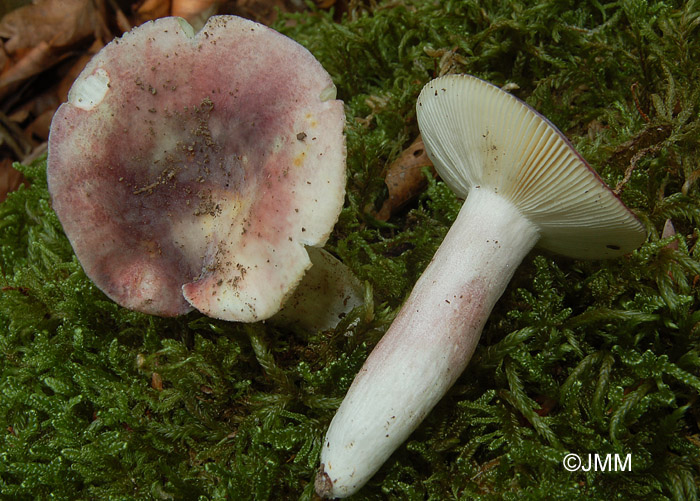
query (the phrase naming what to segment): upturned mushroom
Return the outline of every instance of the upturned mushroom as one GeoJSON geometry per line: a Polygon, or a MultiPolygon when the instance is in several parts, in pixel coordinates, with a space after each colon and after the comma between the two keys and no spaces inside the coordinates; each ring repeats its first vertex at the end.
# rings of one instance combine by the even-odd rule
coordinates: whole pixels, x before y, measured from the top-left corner
{"type": "Polygon", "coordinates": [[[323,247],[343,205],[345,180],[344,109],[329,75],[311,53],[294,41],[262,25],[234,16],[215,16],[197,33],[181,18],[165,18],[149,22],[114,40],[95,56],[74,83],[67,100],[54,115],[49,141],[48,182],[54,208],[85,272],[102,291],[119,304],[138,311],[163,316],[178,316],[195,308],[212,317],[248,322],[266,319],[277,312],[311,265],[305,246],[323,247]]]}
{"type": "Polygon", "coordinates": [[[448,75],[427,83],[417,101],[417,119],[428,154],[442,178],[458,196],[467,198],[451,228],[391,326],[361,368],[330,425],[322,446],[320,470],[316,479],[316,490],[322,497],[345,497],[359,490],[419,424],[465,369],[493,306],[503,292],[521,261],[535,245],[573,258],[594,259],[618,257],[638,247],[645,239],[644,227],[603,182],[566,139],[549,121],[519,99],[480,79],[465,75],[448,75]]]}

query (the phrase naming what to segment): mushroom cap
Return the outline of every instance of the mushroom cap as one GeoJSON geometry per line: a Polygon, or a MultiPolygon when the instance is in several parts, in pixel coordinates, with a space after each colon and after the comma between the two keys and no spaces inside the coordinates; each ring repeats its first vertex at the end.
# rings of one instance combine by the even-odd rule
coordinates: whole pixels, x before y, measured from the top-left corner
{"type": "Polygon", "coordinates": [[[286,301],[283,307],[270,321],[278,325],[295,325],[310,332],[323,331],[335,328],[343,318],[355,308],[363,304],[365,299],[365,294],[364,286],[348,267],[330,253],[321,248],[307,247],[307,251],[312,264],[293,293],[286,301]]]}
{"type": "Polygon", "coordinates": [[[108,44],[94,57],[74,83],[67,100],[53,117],[49,141],[48,180],[53,206],[87,275],[111,298],[127,308],[163,316],[181,315],[194,307],[208,315],[228,320],[257,321],[275,314],[311,264],[304,246],[323,246],[336,221],[344,200],[345,170],[344,109],[329,75],[307,50],[290,39],[262,25],[233,16],[213,16],[198,34],[181,18],[164,18],[146,23],[108,44]]]}
{"type": "Polygon", "coordinates": [[[609,188],[556,127],[544,117],[519,99],[491,84],[470,75],[448,75],[431,81],[423,88],[417,103],[418,122],[428,154],[442,178],[459,197],[466,197],[471,188],[489,189],[514,203],[523,215],[538,226],[541,236],[537,246],[575,258],[608,258],[618,256],[637,248],[645,239],[646,233],[641,223],[609,188]]]}

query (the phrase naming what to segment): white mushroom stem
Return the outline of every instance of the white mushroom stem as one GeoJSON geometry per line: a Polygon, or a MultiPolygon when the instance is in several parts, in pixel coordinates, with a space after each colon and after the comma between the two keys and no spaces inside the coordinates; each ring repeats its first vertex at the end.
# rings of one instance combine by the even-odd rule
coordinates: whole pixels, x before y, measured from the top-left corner
{"type": "Polygon", "coordinates": [[[554,126],[523,102],[492,85],[469,75],[447,75],[427,83],[417,101],[417,118],[427,153],[444,182],[467,200],[441,246],[387,333],[371,354],[351,386],[328,431],[321,453],[321,468],[316,480],[316,492],[326,497],[345,497],[357,491],[417,426],[458,377],[468,363],[489,314],[524,256],[536,245],[575,258],[605,258],[619,256],[638,247],[646,236],[642,225],[601,180],[554,126]]]}
{"type": "Polygon", "coordinates": [[[403,443],[462,373],[473,353],[483,327],[494,305],[504,291],[518,265],[539,239],[538,227],[520,214],[513,204],[487,187],[475,188],[470,192],[457,218],[430,264],[422,275],[390,328],[372,352],[352,384],[328,430],[321,454],[321,468],[316,483],[318,493],[325,497],[346,497],[357,491],[381,466],[399,445],[403,443]]]}

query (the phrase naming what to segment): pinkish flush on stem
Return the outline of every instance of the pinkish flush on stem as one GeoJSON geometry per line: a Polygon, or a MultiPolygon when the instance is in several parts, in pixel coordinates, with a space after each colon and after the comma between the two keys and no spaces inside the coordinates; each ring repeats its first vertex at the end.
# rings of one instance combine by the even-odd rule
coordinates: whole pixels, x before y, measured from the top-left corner
{"type": "Polygon", "coordinates": [[[646,238],[643,227],[554,126],[529,106],[491,84],[467,75],[449,75],[427,83],[417,102],[417,118],[426,149],[442,179],[465,201],[455,222],[392,324],[358,373],[331,423],[322,446],[321,463],[315,487],[321,497],[346,497],[358,491],[413,431],[464,370],[472,354],[486,320],[523,258],[536,246],[572,257],[586,259],[614,258],[635,249],[646,238]]]}
{"type": "Polygon", "coordinates": [[[164,317],[188,313],[193,307],[212,317],[246,322],[266,319],[278,311],[311,265],[306,247],[323,247],[343,205],[345,180],[344,109],[329,75],[303,46],[264,26],[232,15],[212,17],[197,34],[182,18],[165,18],[144,24],[115,40],[97,54],[73,84],[68,99],[54,115],[49,141],[48,178],[53,207],[88,277],[115,302],[132,309],[164,317]]]}

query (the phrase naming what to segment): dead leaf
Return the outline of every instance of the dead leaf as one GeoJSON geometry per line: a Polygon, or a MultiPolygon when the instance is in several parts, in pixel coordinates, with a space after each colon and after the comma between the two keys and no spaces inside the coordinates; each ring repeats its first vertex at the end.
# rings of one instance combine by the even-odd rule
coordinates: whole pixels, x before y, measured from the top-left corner
{"type": "Polygon", "coordinates": [[[13,11],[0,20],[0,37],[9,38],[3,46],[15,64],[7,65],[0,78],[0,99],[17,90],[19,84],[53,66],[70,55],[76,44],[94,36],[98,38],[111,37],[105,19],[104,0],[41,0],[36,3],[13,11]]]}
{"type": "Polygon", "coordinates": [[[127,17],[118,5],[117,0],[108,0],[111,7],[114,12],[115,17],[115,21],[121,33],[127,32],[131,30],[132,26],[127,17]]]}
{"type": "Polygon", "coordinates": [[[171,5],[171,15],[182,17],[194,27],[195,31],[199,31],[204,25],[207,19],[215,13],[221,1],[215,0],[172,0],[171,5]]]}
{"type": "Polygon", "coordinates": [[[12,11],[0,20],[0,37],[8,39],[5,43],[5,49],[10,55],[21,49],[34,48],[43,42],[53,47],[61,47],[73,44],[88,37],[94,33],[97,20],[97,14],[94,3],[90,0],[41,0],[35,3],[12,11]]]}
{"type": "Polygon", "coordinates": [[[137,24],[163,17],[170,15],[171,5],[170,0],[144,0],[138,7],[134,9],[137,17],[137,24]]]}
{"type": "Polygon", "coordinates": [[[152,373],[151,387],[156,390],[158,391],[162,391],[163,389],[163,383],[162,378],[159,373],[155,372],[152,373]]]}
{"type": "Polygon", "coordinates": [[[0,40],[0,74],[5,71],[6,67],[10,62],[5,49],[4,44],[2,40],[0,40]]]}
{"type": "Polygon", "coordinates": [[[42,41],[38,45],[27,52],[18,63],[11,67],[0,76],[0,98],[5,97],[8,93],[14,89],[14,85],[42,72],[49,67],[56,63],[60,58],[57,51],[47,43],[42,41]]]}
{"type": "Polygon", "coordinates": [[[43,142],[48,140],[50,125],[55,109],[49,109],[44,112],[35,119],[25,130],[25,135],[33,139],[37,139],[43,142]]]}
{"type": "Polygon", "coordinates": [[[0,203],[6,200],[8,193],[17,189],[23,183],[23,175],[12,167],[12,161],[8,158],[3,158],[0,162],[0,203]]]}
{"type": "Polygon", "coordinates": [[[25,137],[24,133],[19,126],[3,113],[0,113],[0,143],[10,148],[13,152],[16,158],[21,158],[31,151],[33,146],[29,140],[25,137]]]}
{"type": "Polygon", "coordinates": [[[405,149],[389,167],[385,177],[385,182],[388,188],[389,196],[376,216],[378,220],[386,221],[403,206],[423,191],[427,184],[427,180],[422,171],[425,167],[432,167],[432,163],[426,153],[422,138],[420,134],[409,147],[405,149]]]}

